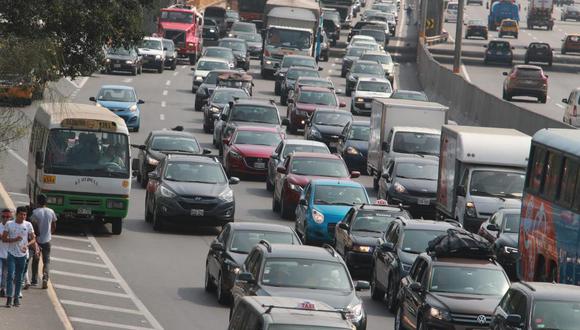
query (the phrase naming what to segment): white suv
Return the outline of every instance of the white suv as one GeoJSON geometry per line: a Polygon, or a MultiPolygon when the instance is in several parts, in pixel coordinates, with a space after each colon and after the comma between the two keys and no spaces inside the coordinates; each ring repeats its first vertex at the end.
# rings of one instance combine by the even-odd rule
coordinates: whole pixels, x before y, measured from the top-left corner
{"type": "Polygon", "coordinates": [[[152,69],[156,69],[160,73],[164,72],[165,61],[166,55],[163,44],[163,38],[155,37],[144,37],[142,42],[138,49],[139,53],[142,57],[143,61],[143,68],[152,69]]]}
{"type": "Polygon", "coordinates": [[[577,89],[572,90],[568,98],[561,99],[566,106],[563,117],[563,122],[567,123],[576,127],[580,127],[580,106],[579,102],[580,96],[580,87],[576,88],[577,89]]]}

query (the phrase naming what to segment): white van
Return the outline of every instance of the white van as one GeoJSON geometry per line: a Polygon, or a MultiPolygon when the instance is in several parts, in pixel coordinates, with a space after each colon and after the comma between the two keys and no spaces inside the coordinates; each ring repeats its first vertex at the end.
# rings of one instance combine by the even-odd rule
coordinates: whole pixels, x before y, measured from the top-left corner
{"type": "Polygon", "coordinates": [[[445,22],[457,22],[457,18],[458,8],[459,5],[458,2],[448,2],[446,6],[445,13],[445,22]]]}

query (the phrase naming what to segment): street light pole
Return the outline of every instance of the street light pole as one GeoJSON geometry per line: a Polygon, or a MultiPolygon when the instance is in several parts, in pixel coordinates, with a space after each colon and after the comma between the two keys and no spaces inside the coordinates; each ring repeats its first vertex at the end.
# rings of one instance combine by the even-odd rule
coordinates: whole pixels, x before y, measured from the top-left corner
{"type": "Polygon", "coordinates": [[[462,34],[463,25],[464,9],[464,0],[458,0],[458,9],[456,26],[455,41],[454,59],[453,68],[453,72],[457,74],[460,72],[461,58],[462,34]]]}

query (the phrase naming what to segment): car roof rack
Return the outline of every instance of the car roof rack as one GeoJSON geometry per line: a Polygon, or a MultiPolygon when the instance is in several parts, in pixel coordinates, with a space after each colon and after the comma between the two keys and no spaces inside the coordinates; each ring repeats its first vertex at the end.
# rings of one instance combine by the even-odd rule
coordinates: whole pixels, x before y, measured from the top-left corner
{"type": "Polygon", "coordinates": [[[270,243],[266,240],[260,240],[259,244],[265,246],[267,249],[268,253],[271,253],[272,252],[272,248],[270,243]]]}
{"type": "Polygon", "coordinates": [[[330,245],[326,243],[321,246],[328,251],[333,257],[337,257],[337,253],[335,249],[330,245]]]}
{"type": "Polygon", "coordinates": [[[288,307],[284,306],[268,305],[262,304],[261,306],[267,310],[263,313],[266,314],[270,314],[273,308],[274,309],[294,310],[305,311],[321,312],[328,313],[339,313],[344,320],[348,319],[347,318],[347,311],[343,309],[336,309],[332,310],[324,309],[312,309],[296,307],[288,307]]]}

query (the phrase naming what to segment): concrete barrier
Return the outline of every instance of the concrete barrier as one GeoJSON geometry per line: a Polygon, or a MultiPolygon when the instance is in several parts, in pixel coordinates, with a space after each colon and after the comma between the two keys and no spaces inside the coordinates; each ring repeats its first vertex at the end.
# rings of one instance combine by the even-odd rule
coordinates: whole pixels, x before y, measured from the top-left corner
{"type": "Polygon", "coordinates": [[[531,135],[543,128],[573,128],[573,127],[520,107],[487,93],[475,85],[466,81],[462,76],[453,73],[435,60],[423,44],[419,44],[417,48],[417,68],[420,83],[431,100],[450,106],[450,117],[461,124],[493,127],[514,128],[527,134],[531,135]]]}

